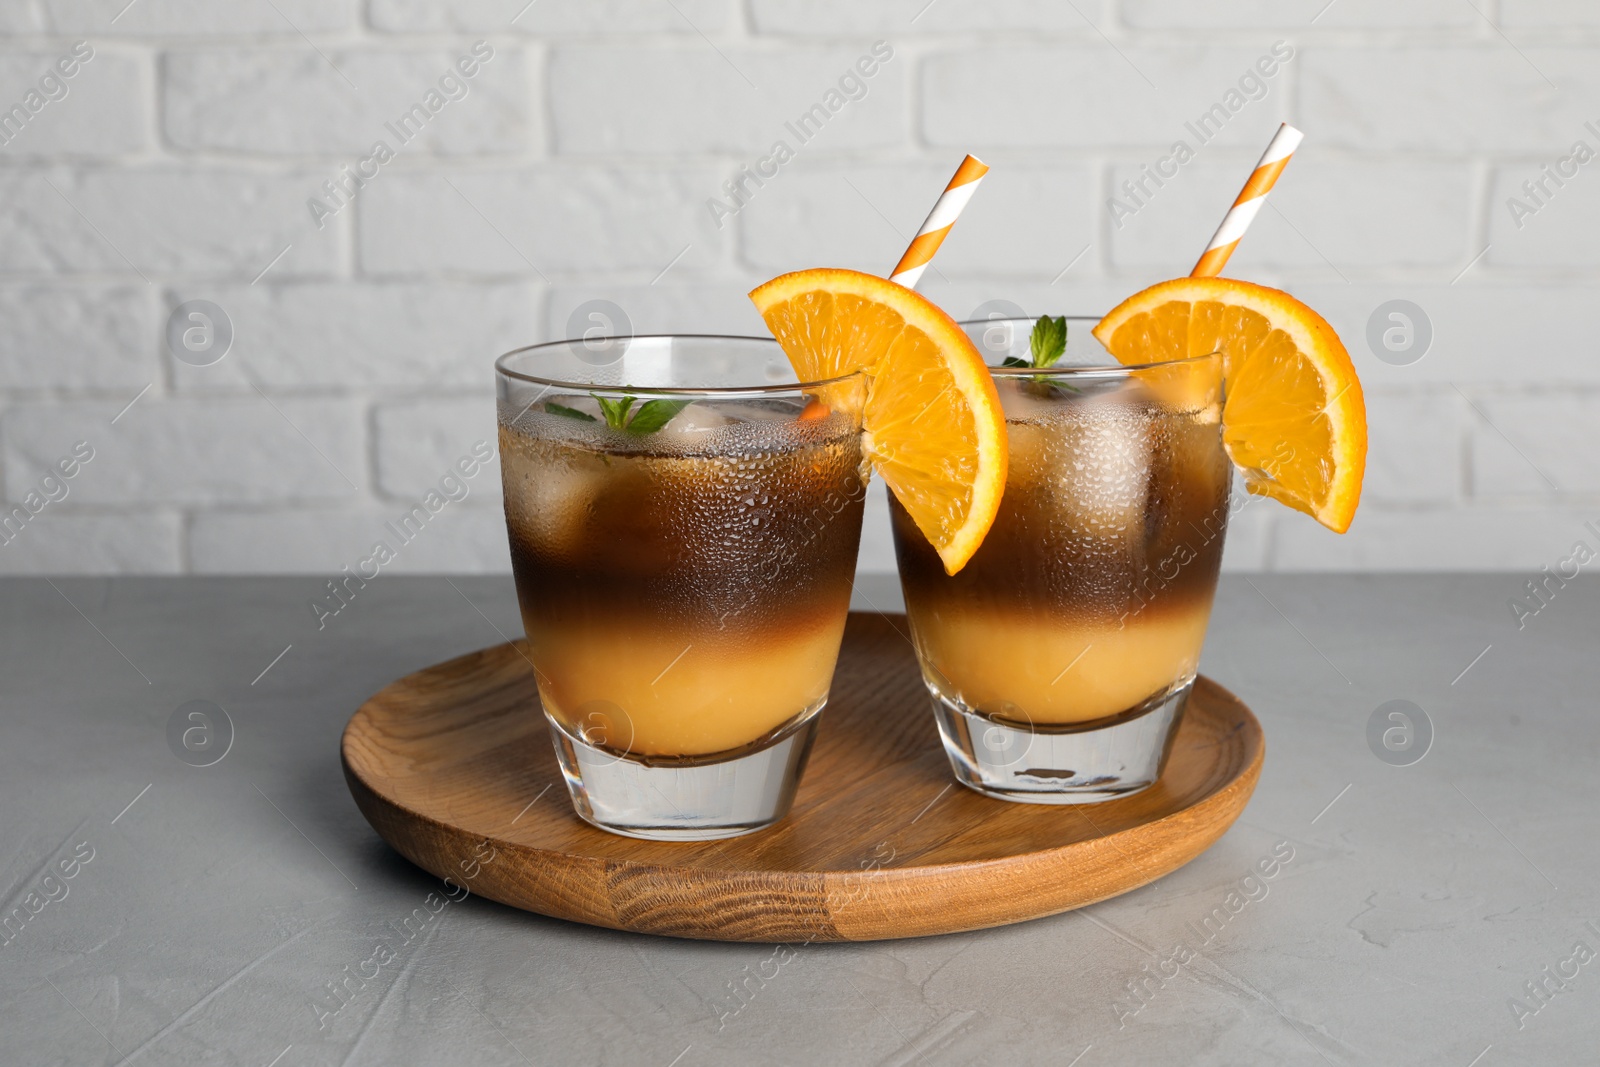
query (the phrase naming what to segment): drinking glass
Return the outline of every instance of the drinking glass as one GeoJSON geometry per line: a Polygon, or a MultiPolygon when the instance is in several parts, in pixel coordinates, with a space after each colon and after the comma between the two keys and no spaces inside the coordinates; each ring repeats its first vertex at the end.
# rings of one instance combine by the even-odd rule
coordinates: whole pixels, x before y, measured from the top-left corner
{"type": "Polygon", "coordinates": [[[861,447],[862,375],[800,384],[777,343],[753,337],[639,336],[564,341],[512,351],[497,360],[498,412],[506,516],[517,592],[539,697],[576,811],[585,820],[614,833],[657,840],[704,840],[735,836],[771,824],[787,813],[828,693],[845,625],[860,534],[866,472],[861,447]]]}
{"type": "Polygon", "coordinates": [[[1004,408],[1010,452],[1008,476],[998,516],[979,550],[959,573],[947,576],[935,552],[897,501],[890,501],[897,558],[912,636],[946,751],[959,782],[991,796],[1032,803],[1063,804],[1101,801],[1146,788],[1158,779],[1193,684],[1216,586],[1229,511],[1232,469],[1221,439],[1222,361],[1219,354],[1135,367],[1120,366],[1091,335],[1095,319],[1069,318],[1066,354],[1048,370],[998,364],[1028,360],[1033,319],[1000,319],[962,324],[987,359],[1004,408]]]}

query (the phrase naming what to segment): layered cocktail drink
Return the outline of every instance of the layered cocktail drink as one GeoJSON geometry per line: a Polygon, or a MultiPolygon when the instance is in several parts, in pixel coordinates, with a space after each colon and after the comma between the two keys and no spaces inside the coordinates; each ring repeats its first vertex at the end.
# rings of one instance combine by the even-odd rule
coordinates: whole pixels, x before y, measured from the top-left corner
{"type": "Polygon", "coordinates": [[[1218,274],[1300,135],[1283,127],[1192,272],[1134,293],[1097,321],[1038,318],[959,324],[913,288],[988,168],[967,156],[889,278],[828,266],[782,274],[748,294],[775,340],[680,336],[565,341],[510,353],[497,363],[505,503],[529,660],[575,806],[583,818],[620,834],[686,840],[726,837],[768,825],[786,812],[828,690],[846,618],[868,468],[886,482],[911,633],[947,753],[961,782],[994,797],[1040,803],[1080,803],[1121,797],[1157,782],[1197,672],[1222,556],[1234,477],[1342,534],[1355,516],[1366,455],[1365,415],[1359,382],[1333,327],[1292,295],[1218,274]]]}
{"type": "Polygon", "coordinates": [[[969,786],[1013,799],[1059,804],[1104,799],[1148,786],[1158,777],[1168,742],[1196,673],[1220,566],[1233,469],[1223,447],[1220,424],[1222,359],[1211,355],[1143,368],[1118,366],[1090,335],[1093,319],[1066,322],[1072,345],[1043,370],[1024,360],[1035,325],[1032,319],[970,324],[968,330],[992,364],[995,383],[1005,415],[1010,464],[999,511],[981,547],[953,576],[898,502],[891,500],[896,550],[914,642],[955,773],[969,786]]]}
{"type": "Polygon", "coordinates": [[[507,522],[529,657],[577,811],[605,829],[648,838],[707,839],[745,832],[779,819],[789,806],[836,663],[850,598],[865,487],[859,423],[865,383],[858,375],[822,384],[800,385],[775,343],[740,338],[642,337],[612,342],[611,359],[600,359],[579,340],[522,350],[500,360],[500,436],[507,522]]]}

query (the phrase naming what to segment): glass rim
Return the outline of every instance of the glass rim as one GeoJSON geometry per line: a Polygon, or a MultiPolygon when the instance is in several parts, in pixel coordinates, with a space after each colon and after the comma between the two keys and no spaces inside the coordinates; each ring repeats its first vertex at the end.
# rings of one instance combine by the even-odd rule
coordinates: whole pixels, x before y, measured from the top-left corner
{"type": "MultiPolygon", "coordinates": [[[[1207,353],[1136,364],[1100,364],[1073,366],[1054,366],[1046,368],[985,366],[992,375],[1002,378],[1052,376],[1058,377],[1089,376],[1105,377],[1126,374],[1136,371],[1177,367],[1219,357],[1223,354],[1220,349],[1207,353]]],[[[956,324],[962,328],[1000,324],[1034,323],[1042,316],[1009,317],[961,321],[956,324]]],[[[1085,322],[1098,323],[1105,316],[1068,315],[1063,317],[1069,322],[1085,322]]]]}
{"type": "Polygon", "coordinates": [[[578,382],[532,374],[508,367],[506,362],[517,356],[542,350],[552,350],[585,343],[630,342],[637,340],[700,340],[755,343],[782,349],[774,337],[689,333],[678,334],[668,333],[602,337],[592,339],[570,338],[524,346],[502,353],[494,362],[496,373],[515,380],[552,388],[565,388],[588,393],[614,393],[632,396],[707,396],[725,398],[770,396],[804,390],[814,391],[864,376],[864,371],[855,371],[825,379],[761,385],[736,386],[632,386],[621,383],[614,385],[578,382]]]}

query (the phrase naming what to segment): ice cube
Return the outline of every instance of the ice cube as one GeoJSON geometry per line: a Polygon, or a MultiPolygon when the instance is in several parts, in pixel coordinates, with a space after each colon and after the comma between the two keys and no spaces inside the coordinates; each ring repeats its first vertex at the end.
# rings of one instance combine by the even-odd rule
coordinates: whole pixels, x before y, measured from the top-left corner
{"type": "Polygon", "coordinates": [[[1148,500],[1154,435],[1150,408],[1120,392],[1064,405],[1055,417],[1039,422],[1032,434],[1013,434],[1013,462],[1040,479],[1053,502],[1056,517],[1072,536],[1119,546],[1142,540],[1148,500]]]}
{"type": "Polygon", "coordinates": [[[512,526],[531,551],[549,558],[571,559],[581,551],[590,516],[611,475],[603,455],[547,441],[537,441],[515,434],[520,440],[502,451],[507,513],[512,526]]]}
{"type": "Polygon", "coordinates": [[[670,435],[699,435],[732,424],[737,420],[721,410],[718,405],[693,401],[680,410],[663,428],[662,432],[670,435]]]}

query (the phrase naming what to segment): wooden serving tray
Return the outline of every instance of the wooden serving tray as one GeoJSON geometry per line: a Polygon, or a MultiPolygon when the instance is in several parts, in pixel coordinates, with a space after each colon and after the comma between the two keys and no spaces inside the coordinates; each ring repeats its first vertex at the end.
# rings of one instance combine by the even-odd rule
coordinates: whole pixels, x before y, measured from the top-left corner
{"type": "Polygon", "coordinates": [[[901,615],[851,614],[835,682],[791,815],[772,828],[740,838],[702,843],[656,843],[607,834],[578,819],[572,809],[537,700],[531,665],[517,645],[495,646],[406,676],[374,695],[352,717],[341,740],[345,776],[361,812],[388,843],[423,869],[503,904],[597,926],[679,937],[757,942],[856,941],[947,933],[1017,922],[1077,908],[1145,885],[1193,859],[1222,835],[1246,805],[1259,776],[1265,746],[1258,721],[1238,699],[1203,676],[1197,682],[1162,780],[1140,794],[1093,805],[1047,806],[996,801],[954,783],[901,615]]]}

